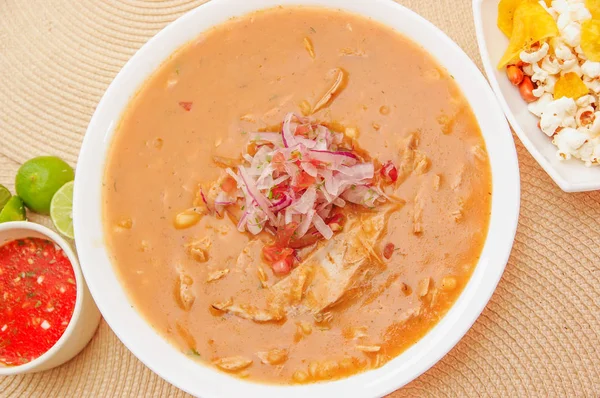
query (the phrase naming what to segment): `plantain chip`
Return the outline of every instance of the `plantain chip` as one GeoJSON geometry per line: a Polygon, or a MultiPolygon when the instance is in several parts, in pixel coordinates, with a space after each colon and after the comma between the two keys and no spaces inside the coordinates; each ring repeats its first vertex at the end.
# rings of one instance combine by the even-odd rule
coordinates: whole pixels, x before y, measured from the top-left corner
{"type": "Polygon", "coordinates": [[[581,48],[586,57],[591,61],[598,62],[600,61],[600,20],[594,19],[584,21],[581,26],[581,48]]]}
{"type": "Polygon", "coordinates": [[[498,65],[499,69],[504,67],[512,61],[517,59],[521,51],[529,49],[535,43],[540,43],[549,38],[557,36],[559,32],[556,22],[543,6],[536,2],[532,2],[525,0],[518,5],[514,12],[513,27],[508,47],[498,65]]]}
{"type": "Polygon", "coordinates": [[[571,98],[575,100],[589,93],[589,90],[580,77],[574,72],[571,72],[564,75],[559,78],[555,85],[554,92],[554,99],[558,99],[563,97],[567,97],[571,98]]]}
{"type": "Polygon", "coordinates": [[[592,15],[593,20],[594,19],[600,19],[600,0],[585,0],[585,5],[592,15]]]}
{"type": "MultiPolygon", "coordinates": [[[[512,33],[513,25],[514,13],[517,7],[523,2],[528,0],[500,0],[498,7],[498,11],[497,26],[506,36],[510,38],[512,33]]],[[[535,0],[529,0],[533,2],[535,0]]]]}

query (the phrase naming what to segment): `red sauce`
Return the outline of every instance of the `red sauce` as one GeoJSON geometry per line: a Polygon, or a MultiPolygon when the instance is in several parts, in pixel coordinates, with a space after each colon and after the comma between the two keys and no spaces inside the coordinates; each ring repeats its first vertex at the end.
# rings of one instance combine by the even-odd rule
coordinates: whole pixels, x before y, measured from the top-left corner
{"type": "Polygon", "coordinates": [[[76,298],[76,284],[73,268],[65,253],[51,241],[37,238],[28,238],[12,241],[0,247],[0,363],[11,366],[23,364],[32,361],[46,352],[59,340],[67,327],[72,315],[76,298]]]}

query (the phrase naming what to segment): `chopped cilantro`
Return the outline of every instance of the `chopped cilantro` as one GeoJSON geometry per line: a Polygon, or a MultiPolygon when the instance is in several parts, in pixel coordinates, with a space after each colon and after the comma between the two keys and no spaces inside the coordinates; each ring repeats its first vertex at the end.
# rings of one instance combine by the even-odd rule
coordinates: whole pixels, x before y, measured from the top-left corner
{"type": "Polygon", "coordinates": [[[192,356],[202,357],[201,356],[196,349],[192,348],[192,350],[191,348],[187,354],[189,355],[192,356]]]}

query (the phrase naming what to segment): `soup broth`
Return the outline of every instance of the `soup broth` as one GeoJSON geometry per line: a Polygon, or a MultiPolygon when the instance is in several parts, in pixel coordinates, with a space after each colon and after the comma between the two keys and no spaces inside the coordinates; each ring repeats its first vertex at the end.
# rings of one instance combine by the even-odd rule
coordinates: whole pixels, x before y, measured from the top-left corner
{"type": "MultiPolygon", "coordinates": [[[[336,10],[312,8],[274,8],[234,19],[210,30],[180,49],[147,80],[126,110],[114,136],[104,178],[104,231],[113,264],[133,305],[157,331],[191,357],[241,377],[267,383],[306,383],[343,377],[381,366],[410,347],[440,320],[460,295],[477,263],[487,234],[491,197],[491,175],[485,145],[473,113],[452,77],[418,46],[392,29],[365,18],[336,10]],[[258,147],[248,137],[257,131],[281,133],[283,119],[292,111],[295,125],[328,130],[341,137],[339,146],[375,169],[372,181],[383,181],[374,205],[349,204],[336,209],[346,223],[337,230],[325,215],[323,219],[335,234],[328,240],[312,230],[321,239],[312,246],[294,251],[281,263],[269,262],[264,250],[275,238],[266,221],[257,235],[236,225],[241,216],[225,208],[220,212],[207,213],[200,189],[227,178],[225,168],[235,171],[258,147]],[[323,262],[336,263],[335,252],[343,246],[346,254],[353,250],[365,252],[356,273],[328,300],[340,279],[323,273],[323,262]],[[273,316],[274,297],[286,297],[273,316]],[[301,277],[303,281],[296,299],[290,298],[301,277]]],[[[339,272],[347,272],[349,264],[337,264],[339,272]]],[[[244,189],[236,191],[243,202],[244,189]]]]}

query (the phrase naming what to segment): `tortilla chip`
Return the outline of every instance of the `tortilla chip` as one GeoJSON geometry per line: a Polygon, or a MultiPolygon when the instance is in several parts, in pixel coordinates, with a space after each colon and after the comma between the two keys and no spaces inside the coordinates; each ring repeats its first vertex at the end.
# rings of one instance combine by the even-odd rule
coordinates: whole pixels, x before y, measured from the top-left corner
{"type": "Polygon", "coordinates": [[[522,2],[529,1],[534,2],[534,0],[500,0],[498,7],[498,13],[497,26],[506,36],[510,38],[513,29],[513,25],[514,13],[516,9],[522,2]]]}
{"type": "Polygon", "coordinates": [[[558,99],[563,97],[567,97],[571,98],[575,100],[589,93],[589,90],[580,77],[576,73],[572,72],[564,75],[559,78],[555,85],[554,92],[554,99],[558,99]]]}
{"type": "Polygon", "coordinates": [[[590,12],[592,14],[592,18],[595,19],[600,19],[600,0],[586,0],[585,3],[586,7],[590,12]]]}
{"type": "Polygon", "coordinates": [[[513,23],[513,27],[508,48],[500,61],[498,65],[499,69],[504,67],[512,61],[517,60],[521,51],[529,49],[534,43],[541,43],[545,40],[558,35],[559,31],[556,22],[543,6],[536,2],[525,0],[518,5],[514,13],[513,23]]]}
{"type": "Polygon", "coordinates": [[[592,19],[583,22],[581,26],[581,47],[585,55],[590,61],[599,62],[600,60],[600,20],[596,19],[592,19]]]}

